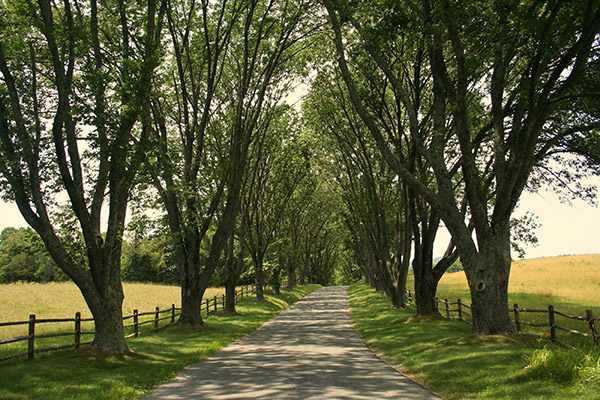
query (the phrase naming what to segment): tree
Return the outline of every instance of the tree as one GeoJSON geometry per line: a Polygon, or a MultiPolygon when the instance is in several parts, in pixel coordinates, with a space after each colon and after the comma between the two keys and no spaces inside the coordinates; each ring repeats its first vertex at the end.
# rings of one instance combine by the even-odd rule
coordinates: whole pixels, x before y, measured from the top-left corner
{"type": "Polygon", "coordinates": [[[225,259],[223,263],[217,267],[217,271],[221,279],[225,286],[225,310],[231,313],[236,313],[236,288],[242,274],[246,269],[246,265],[244,257],[243,237],[240,229],[237,229],[238,233],[237,247],[236,245],[235,236],[235,231],[232,231],[225,250],[225,259]]]}
{"type": "Polygon", "coordinates": [[[122,267],[122,277],[124,281],[147,282],[153,282],[173,285],[180,283],[171,239],[169,235],[164,232],[165,228],[156,229],[152,227],[153,223],[147,218],[142,216],[133,218],[127,226],[128,234],[123,246],[122,267]]]}
{"type": "Polygon", "coordinates": [[[597,117],[582,122],[576,113],[568,112],[573,100],[591,95],[576,91],[577,85],[587,74],[587,66],[598,57],[597,37],[600,27],[595,22],[600,15],[599,1],[551,2],[528,3],[503,1],[461,6],[445,0],[423,2],[410,9],[383,3],[376,13],[387,13],[387,17],[366,19],[359,8],[333,0],[324,0],[333,29],[339,67],[355,108],[376,141],[382,155],[404,181],[433,207],[449,229],[465,269],[471,293],[474,333],[510,333],[514,330],[508,314],[508,279],[510,271],[510,217],[535,165],[541,162],[561,139],[573,132],[587,132],[597,125],[597,117]],[[395,101],[405,107],[411,127],[420,124],[419,105],[409,96],[393,61],[386,50],[387,42],[379,36],[402,31],[411,19],[420,23],[412,29],[426,45],[430,79],[432,136],[411,136],[419,152],[428,163],[436,178],[436,189],[427,187],[414,176],[406,164],[391,150],[389,137],[378,125],[378,117],[365,107],[348,64],[343,40],[342,21],[348,21],[358,36],[365,55],[377,65],[379,73],[388,78],[395,101]],[[453,166],[459,164],[470,218],[465,221],[460,201],[455,198],[456,183],[453,179],[453,166]],[[471,236],[471,223],[477,239],[471,236]]]}
{"type": "Polygon", "coordinates": [[[96,0],[85,6],[68,0],[58,3],[42,0],[35,4],[22,1],[3,3],[0,19],[0,69],[2,76],[0,87],[0,168],[2,196],[16,203],[25,220],[41,237],[54,261],[79,287],[94,317],[96,333],[91,347],[108,352],[127,352],[122,319],[121,246],[128,198],[151,127],[148,101],[155,69],[160,57],[158,49],[165,2],[149,1],[143,4],[121,0],[99,7],[96,0]],[[72,256],[57,232],[55,219],[52,214],[59,194],[66,196],[68,206],[73,211],[85,244],[85,258],[82,262],[72,256]],[[108,206],[106,233],[101,232],[101,213],[104,203],[108,206]]]}
{"type": "Polygon", "coordinates": [[[155,141],[157,151],[148,158],[149,170],[166,211],[182,279],[182,313],[179,324],[201,325],[200,306],[204,292],[221,260],[222,253],[230,241],[240,208],[240,194],[247,163],[248,150],[263,119],[263,107],[278,100],[297,72],[297,45],[311,28],[303,18],[312,6],[310,2],[251,0],[190,3],[172,3],[167,12],[174,65],[164,76],[163,96],[158,96],[153,103],[153,113],[157,127],[155,141]],[[200,255],[201,244],[208,239],[209,228],[215,224],[206,258],[200,255]]]}
{"type": "Polygon", "coordinates": [[[264,300],[263,289],[265,283],[264,278],[263,266],[265,255],[280,233],[282,221],[291,198],[307,173],[309,164],[308,153],[299,142],[297,127],[298,121],[289,106],[282,106],[274,109],[272,119],[264,124],[261,130],[261,134],[253,148],[253,153],[250,157],[251,167],[247,178],[242,207],[243,213],[241,231],[242,242],[247,249],[253,261],[255,272],[257,295],[258,300],[264,300]]]}
{"type": "Polygon", "coordinates": [[[67,279],[66,275],[58,268],[48,253],[41,238],[30,228],[5,228],[0,234],[0,283],[8,283],[20,281],[35,282],[41,282],[62,281],[67,279]]]}
{"type": "Polygon", "coordinates": [[[230,42],[243,12],[249,7],[249,3],[221,1],[211,4],[207,1],[197,2],[171,2],[167,10],[167,16],[173,65],[169,65],[163,78],[163,83],[153,102],[153,117],[157,128],[152,139],[156,150],[146,158],[147,169],[166,211],[167,221],[175,251],[175,257],[181,278],[182,311],[178,323],[184,325],[203,325],[200,311],[203,294],[213,272],[202,267],[201,246],[206,237],[224,192],[227,175],[225,169],[226,157],[231,154],[222,148],[227,145],[227,136],[213,120],[216,108],[223,106],[219,95],[224,96],[219,87],[229,60],[230,42]]]}
{"type": "Polygon", "coordinates": [[[331,166],[334,179],[340,187],[350,221],[346,222],[351,226],[360,245],[354,247],[359,250],[370,281],[390,298],[394,307],[403,307],[406,279],[409,265],[412,235],[410,221],[408,217],[408,199],[405,188],[382,158],[373,141],[365,132],[364,125],[357,116],[335,77],[332,80],[325,69],[314,83],[314,90],[305,109],[313,118],[314,129],[329,135],[331,139],[324,144],[330,151],[329,157],[336,161],[331,166]]]}

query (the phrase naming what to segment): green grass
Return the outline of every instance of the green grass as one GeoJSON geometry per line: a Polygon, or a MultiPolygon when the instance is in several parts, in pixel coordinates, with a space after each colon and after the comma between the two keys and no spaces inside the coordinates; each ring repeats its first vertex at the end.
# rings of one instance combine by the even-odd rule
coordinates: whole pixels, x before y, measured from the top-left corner
{"type": "Polygon", "coordinates": [[[221,312],[209,316],[206,320],[207,326],[200,328],[172,327],[159,332],[145,335],[127,342],[133,352],[123,355],[113,356],[82,351],[67,350],[37,355],[33,362],[18,360],[0,363],[0,398],[5,400],[28,399],[134,399],[143,397],[151,388],[172,378],[185,366],[208,357],[219,349],[254,330],[291,304],[317,288],[317,285],[308,285],[289,291],[284,291],[278,296],[267,293],[265,302],[258,302],[253,298],[244,299],[237,305],[238,315],[232,315],[221,312]]]}
{"type": "Polygon", "coordinates": [[[413,377],[447,399],[600,399],[600,351],[596,349],[566,350],[551,346],[543,347],[535,342],[519,337],[477,336],[471,335],[469,325],[463,322],[441,319],[415,319],[413,310],[395,310],[390,307],[390,301],[361,282],[350,286],[350,305],[353,323],[369,345],[399,362],[403,367],[406,374],[413,377]]]}

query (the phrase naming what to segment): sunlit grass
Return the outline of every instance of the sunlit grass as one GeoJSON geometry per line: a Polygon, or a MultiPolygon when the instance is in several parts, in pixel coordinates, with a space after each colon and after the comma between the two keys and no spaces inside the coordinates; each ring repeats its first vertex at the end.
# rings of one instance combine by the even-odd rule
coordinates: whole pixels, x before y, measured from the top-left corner
{"type": "MultiPolygon", "coordinates": [[[[1,311],[0,322],[11,321],[9,322],[27,321],[30,314],[35,314],[37,319],[73,319],[77,311],[81,312],[82,319],[91,318],[91,314],[80,292],[74,283],[68,282],[42,284],[32,283],[21,283],[0,285],[0,293],[1,311]]],[[[131,315],[136,308],[139,313],[153,312],[157,306],[161,310],[170,310],[172,304],[180,307],[180,288],[176,286],[136,283],[123,283],[125,297],[123,307],[123,316],[131,315]]],[[[36,324],[36,335],[69,332],[74,332],[74,322],[63,322],[41,323],[36,324]]],[[[74,335],[46,338],[36,338],[35,348],[38,349],[74,343],[74,335]]],[[[23,336],[28,334],[28,324],[0,327],[0,339],[23,336]]],[[[20,341],[0,346],[0,357],[23,353],[27,350],[27,341],[20,341]]],[[[153,322],[143,324],[147,321],[153,321],[154,315],[139,315],[139,332],[151,330],[155,327],[153,322]]],[[[208,288],[205,294],[205,299],[224,294],[224,288],[208,288]]],[[[94,321],[82,321],[81,326],[82,332],[94,332],[94,321]]],[[[81,335],[81,342],[85,343],[92,340],[93,334],[81,335]]],[[[126,335],[133,333],[134,327],[126,327],[125,331],[126,335]]],[[[164,326],[171,321],[160,321],[159,326],[164,326]]],[[[167,317],[171,313],[161,313],[160,318],[167,317]]],[[[125,325],[132,324],[133,320],[127,319],[125,325]]]]}
{"type": "MultiPolygon", "coordinates": [[[[558,257],[540,258],[513,262],[509,282],[509,292],[516,301],[520,295],[534,295],[538,306],[550,304],[549,301],[559,301],[591,308],[600,308],[600,254],[592,255],[562,256],[558,257]]],[[[464,271],[455,273],[445,274],[440,282],[439,289],[440,298],[447,297],[455,299],[461,296],[468,300],[468,288],[464,271]]],[[[532,296],[531,301],[535,300],[532,296]]]]}
{"type": "MultiPolygon", "coordinates": [[[[587,310],[591,310],[594,316],[600,316],[600,255],[578,255],[531,259],[514,262],[512,266],[509,284],[509,308],[516,304],[521,308],[547,309],[549,305],[553,305],[556,310],[569,315],[584,317],[587,310]]],[[[453,303],[459,298],[466,303],[470,303],[470,296],[467,281],[463,271],[443,275],[439,284],[437,295],[438,299],[447,299],[453,303]]],[[[589,333],[588,322],[569,319],[557,315],[555,323],[566,328],[589,333]]],[[[566,333],[558,332],[559,340],[575,346],[587,345],[592,340],[582,338],[566,333]]],[[[539,323],[548,323],[548,313],[521,313],[520,319],[530,322],[539,323]]],[[[529,328],[522,326],[523,330],[543,335],[549,334],[549,327],[529,328]]],[[[406,286],[411,290],[415,282],[411,276],[406,286]]]]}
{"type": "MultiPolygon", "coordinates": [[[[56,282],[44,284],[31,283],[0,284],[0,322],[17,321],[27,321],[30,314],[35,314],[37,319],[73,318],[76,312],[81,312],[82,318],[92,318],[91,313],[85,302],[81,293],[75,284],[71,282],[56,282]]],[[[124,292],[123,315],[131,315],[136,308],[140,312],[152,311],[157,307],[164,309],[170,308],[173,303],[180,308],[181,300],[181,290],[179,286],[173,286],[139,283],[123,283],[124,292]]],[[[4,338],[23,334],[23,327],[0,327],[0,338],[4,338]]],[[[205,298],[209,298],[224,293],[224,288],[210,288],[206,291],[205,298]]],[[[60,325],[39,325],[40,333],[44,332],[61,330],[60,325]]],[[[72,329],[69,324],[67,329],[72,329]]]]}
{"type": "Polygon", "coordinates": [[[284,292],[278,296],[267,293],[265,302],[258,302],[253,298],[244,299],[237,305],[238,315],[231,315],[220,312],[207,317],[207,327],[194,329],[174,327],[127,341],[134,353],[117,356],[98,355],[83,351],[64,350],[40,355],[33,361],[14,360],[0,364],[0,398],[10,400],[23,399],[135,399],[143,397],[154,386],[167,381],[186,365],[207,357],[234,340],[256,329],[283,309],[318,287],[317,285],[310,285],[284,292]]]}
{"type": "Polygon", "coordinates": [[[568,351],[552,347],[545,350],[554,356],[543,359],[538,353],[544,348],[536,347],[536,343],[520,337],[476,336],[470,334],[470,326],[462,322],[443,319],[414,319],[414,310],[395,310],[390,307],[389,301],[360,281],[350,287],[350,304],[353,323],[370,345],[402,364],[406,373],[416,378],[447,399],[599,399],[600,380],[596,379],[600,356],[596,349],[580,350],[574,353],[562,353],[568,351]],[[560,376],[556,370],[565,371],[560,376]]]}

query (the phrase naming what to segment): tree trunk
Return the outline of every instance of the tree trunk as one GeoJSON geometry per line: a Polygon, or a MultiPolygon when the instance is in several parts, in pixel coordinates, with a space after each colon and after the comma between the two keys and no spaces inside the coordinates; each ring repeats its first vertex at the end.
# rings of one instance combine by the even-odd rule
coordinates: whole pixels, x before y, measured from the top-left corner
{"type": "Polygon", "coordinates": [[[122,316],[122,309],[123,295],[122,286],[119,284],[118,288],[112,288],[109,293],[98,301],[88,302],[88,305],[93,315],[95,324],[95,336],[91,345],[91,348],[109,353],[119,353],[128,352],[129,350],[124,337],[124,328],[122,316]]]}
{"type": "Polygon", "coordinates": [[[280,279],[281,271],[280,267],[276,267],[273,272],[273,278],[272,280],[273,284],[272,285],[273,291],[275,295],[279,295],[280,293],[281,284],[280,279]]]}
{"type": "Polygon", "coordinates": [[[500,259],[497,259],[475,272],[476,277],[468,280],[471,293],[473,325],[472,331],[476,334],[510,334],[514,333],[515,329],[510,319],[508,307],[508,286],[510,263],[500,259]]]}
{"type": "Polygon", "coordinates": [[[306,283],[307,276],[306,271],[306,266],[299,266],[298,271],[299,272],[298,281],[300,285],[305,285],[306,283]]]}
{"type": "Polygon", "coordinates": [[[264,301],[264,290],[263,292],[264,285],[263,262],[262,258],[260,256],[255,263],[255,275],[256,293],[256,297],[258,301],[264,301]]]}
{"type": "Polygon", "coordinates": [[[417,267],[414,265],[415,277],[415,299],[417,310],[417,315],[422,316],[427,316],[438,315],[435,298],[437,289],[437,281],[434,279],[431,266],[422,266],[418,268],[423,270],[417,273],[417,267]]]}
{"type": "MultiPolygon", "coordinates": [[[[418,243],[415,249],[415,257],[413,261],[414,281],[415,299],[417,310],[417,315],[422,316],[430,316],[439,314],[437,313],[435,298],[437,289],[437,282],[434,278],[432,260],[432,251],[427,251],[426,245],[418,243]]],[[[420,234],[420,229],[417,233],[420,234]]]]}
{"type": "Polygon", "coordinates": [[[475,334],[511,334],[516,331],[510,319],[508,303],[508,287],[511,264],[510,249],[510,232],[508,222],[503,228],[493,227],[486,241],[481,245],[478,257],[469,257],[463,261],[471,294],[473,326],[471,331],[475,334]]]}
{"type": "Polygon", "coordinates": [[[182,301],[181,314],[177,323],[178,325],[197,326],[201,326],[204,324],[201,315],[202,293],[201,293],[197,284],[197,280],[189,276],[184,276],[182,282],[181,293],[182,301]]]}
{"type": "Polygon", "coordinates": [[[297,281],[295,263],[287,261],[289,262],[286,264],[287,278],[287,284],[286,288],[288,289],[292,289],[296,287],[297,285],[297,281]]]}
{"type": "Polygon", "coordinates": [[[404,308],[405,304],[404,303],[404,297],[400,289],[393,287],[392,287],[389,295],[392,305],[393,308],[396,309],[404,308]]]}
{"type": "Polygon", "coordinates": [[[236,313],[235,295],[236,287],[235,280],[233,279],[228,279],[226,282],[225,288],[226,292],[226,299],[225,310],[230,313],[236,313]]]}

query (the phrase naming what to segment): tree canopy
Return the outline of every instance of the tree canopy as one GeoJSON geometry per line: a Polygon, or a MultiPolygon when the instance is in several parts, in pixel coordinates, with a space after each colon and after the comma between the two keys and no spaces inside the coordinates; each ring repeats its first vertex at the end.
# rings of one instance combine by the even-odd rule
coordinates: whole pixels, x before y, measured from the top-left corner
{"type": "MultiPolygon", "coordinates": [[[[474,334],[512,333],[507,301],[512,250],[523,251],[519,242],[534,242],[535,216],[515,220],[512,215],[522,193],[550,183],[564,194],[595,200],[595,188],[579,184],[583,176],[599,173],[600,0],[453,2],[449,0],[398,1],[294,0],[208,0],[192,1],[64,0],[60,2],[20,0],[0,3],[0,188],[3,199],[15,202],[33,231],[5,231],[0,242],[1,278],[24,276],[23,259],[39,253],[40,238],[56,266],[80,287],[96,319],[96,346],[111,351],[126,351],[121,321],[122,279],[168,280],[181,283],[183,312],[179,324],[201,325],[200,306],[205,289],[218,278],[228,289],[228,299],[241,278],[252,276],[260,300],[264,286],[343,282],[363,277],[389,297],[395,307],[403,307],[407,273],[414,272],[418,314],[434,314],[437,282],[459,256],[471,290],[474,334]],[[433,246],[442,223],[452,236],[443,257],[434,264],[433,246]],[[286,104],[286,99],[301,82],[309,87],[301,109],[286,104]],[[125,236],[127,211],[131,212],[130,235],[125,236]]],[[[58,279],[62,276],[42,256],[24,279],[58,279]]]]}

